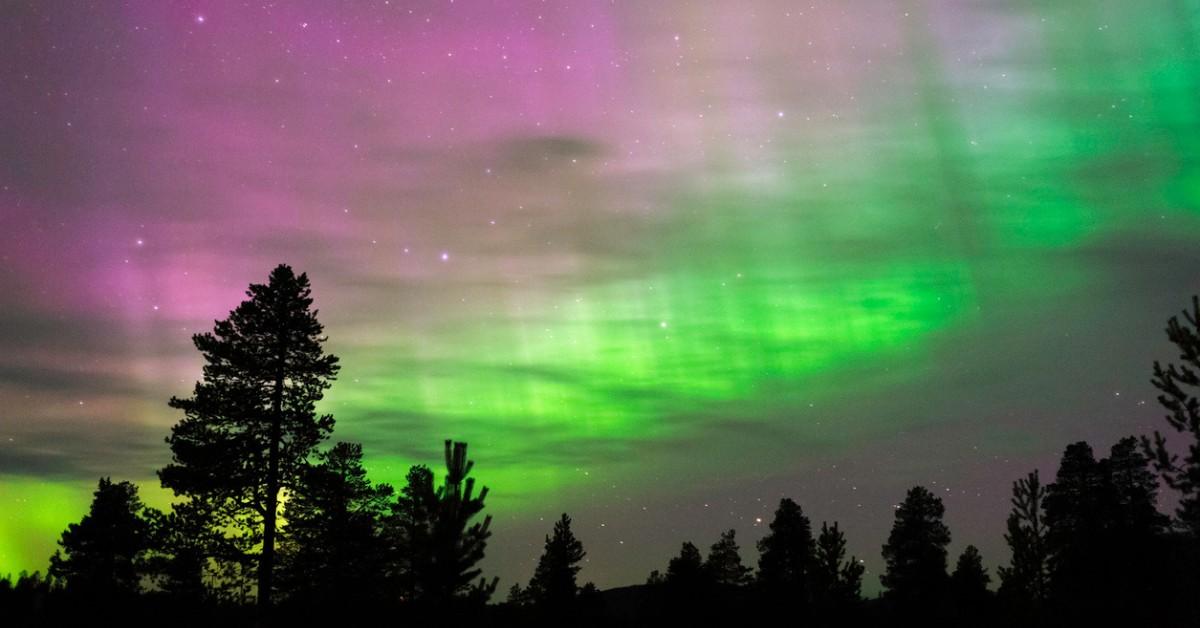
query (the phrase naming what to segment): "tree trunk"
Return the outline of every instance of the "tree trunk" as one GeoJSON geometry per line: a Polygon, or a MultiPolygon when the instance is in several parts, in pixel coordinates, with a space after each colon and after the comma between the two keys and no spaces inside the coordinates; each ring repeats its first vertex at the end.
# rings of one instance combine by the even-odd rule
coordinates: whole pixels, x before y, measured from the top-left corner
{"type": "Polygon", "coordinates": [[[258,605],[260,621],[263,625],[270,625],[270,609],[272,604],[273,570],[275,559],[276,520],[279,488],[279,443],[281,439],[281,422],[284,381],[283,365],[284,361],[282,348],[279,353],[272,399],[272,412],[269,442],[266,505],[264,521],[263,550],[260,559],[258,578],[258,605]]]}

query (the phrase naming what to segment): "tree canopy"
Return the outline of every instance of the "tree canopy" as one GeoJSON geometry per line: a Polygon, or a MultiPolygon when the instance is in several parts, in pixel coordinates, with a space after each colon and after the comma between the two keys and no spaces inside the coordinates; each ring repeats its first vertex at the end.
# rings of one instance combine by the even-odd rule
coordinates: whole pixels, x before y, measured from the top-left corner
{"type": "Polygon", "coordinates": [[[174,426],[167,440],[173,454],[172,463],[158,472],[163,485],[184,498],[205,504],[204,510],[216,517],[214,528],[238,527],[250,532],[262,547],[258,562],[258,597],[261,608],[271,606],[280,490],[294,489],[310,455],[334,427],[332,415],[316,416],[315,406],[338,373],[338,357],[325,354],[323,328],[317,319],[308,278],[281,264],[272,271],[267,284],[250,284],[246,299],[226,319],[216,321],[213,331],[194,335],[193,342],[204,358],[203,375],[189,398],[172,398],[169,405],[183,411],[184,417],[174,426]]]}

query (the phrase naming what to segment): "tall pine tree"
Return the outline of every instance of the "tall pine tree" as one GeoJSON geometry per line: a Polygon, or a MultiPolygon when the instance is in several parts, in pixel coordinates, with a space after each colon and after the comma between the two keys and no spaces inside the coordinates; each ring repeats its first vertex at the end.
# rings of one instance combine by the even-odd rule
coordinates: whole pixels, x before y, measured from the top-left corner
{"type": "Polygon", "coordinates": [[[1081,440],[1065,447],[1054,482],[1049,485],[1044,503],[1047,530],[1048,570],[1050,594],[1060,603],[1073,605],[1092,597],[1099,574],[1107,569],[1104,543],[1105,515],[1103,508],[1104,475],[1102,466],[1095,458],[1092,447],[1081,440]]]}
{"type": "Polygon", "coordinates": [[[982,557],[978,549],[973,545],[968,545],[957,560],[955,569],[951,575],[951,584],[955,599],[961,612],[965,613],[969,616],[975,616],[982,611],[990,595],[988,588],[991,578],[982,562],[982,557]]]}
{"type": "Polygon", "coordinates": [[[943,522],[944,508],[942,501],[924,487],[916,486],[910,490],[896,511],[894,524],[883,550],[887,570],[881,577],[882,584],[888,589],[888,596],[897,602],[902,610],[915,610],[936,603],[944,591],[947,579],[947,546],[950,541],[950,531],[943,522]]]}
{"type": "Polygon", "coordinates": [[[203,379],[197,383],[190,398],[171,398],[170,406],[184,411],[184,418],[174,426],[168,439],[174,462],[158,472],[163,485],[181,496],[204,503],[206,510],[220,516],[214,527],[239,526],[253,532],[262,547],[258,562],[258,605],[264,614],[272,604],[280,491],[293,488],[310,454],[333,428],[333,416],[316,414],[315,406],[338,373],[338,358],[324,354],[322,328],[313,309],[309,279],[282,264],[272,271],[267,284],[251,284],[247,297],[225,320],[216,321],[212,332],[193,335],[193,342],[204,358],[203,379]]]}
{"type": "Polygon", "coordinates": [[[143,515],[143,508],[135,485],[126,481],[114,483],[108,478],[100,478],[88,513],[77,523],[72,523],[62,534],[58,545],[62,548],[51,557],[49,575],[64,580],[69,591],[102,598],[138,592],[140,583],[140,563],[150,544],[149,527],[143,515]]]}
{"type": "Polygon", "coordinates": [[[703,561],[699,550],[692,542],[683,542],[679,556],[670,559],[664,582],[674,589],[692,591],[704,586],[707,580],[703,567],[703,561]]]}
{"type": "Polygon", "coordinates": [[[717,585],[732,587],[742,586],[749,581],[751,569],[743,565],[736,539],[736,532],[733,528],[721,534],[719,540],[711,546],[709,554],[703,566],[710,580],[717,585]]]}
{"type": "Polygon", "coordinates": [[[306,606],[324,603],[349,604],[355,601],[369,601],[382,597],[387,555],[382,529],[393,492],[391,486],[373,484],[367,477],[363,466],[361,444],[339,442],[327,451],[317,454],[317,461],[302,472],[296,490],[291,493],[285,509],[286,533],[281,544],[279,588],[306,606]]]}
{"type": "Polygon", "coordinates": [[[494,591],[497,580],[472,582],[481,572],[477,565],[485,553],[492,517],[487,514],[481,523],[473,520],[482,512],[488,491],[485,486],[476,495],[474,478],[468,477],[475,463],[467,458],[467,443],[446,440],[444,444],[446,471],[442,486],[434,489],[432,470],[420,465],[410,468],[407,482],[395,504],[389,535],[396,559],[395,576],[399,583],[402,597],[428,607],[444,607],[460,600],[486,601],[494,591]]]}
{"type": "Polygon", "coordinates": [[[1046,539],[1047,531],[1043,517],[1043,501],[1045,497],[1045,489],[1041,482],[1036,470],[1013,484],[1012,510],[1007,520],[1007,530],[1004,537],[1011,551],[1010,566],[998,568],[1001,584],[1000,595],[1033,612],[1041,607],[1047,598],[1048,584],[1047,543],[1046,539]]]}
{"type": "Polygon", "coordinates": [[[810,597],[810,575],[815,559],[815,547],[810,521],[796,502],[789,498],[782,498],[769,526],[770,532],[758,541],[760,554],[758,574],[758,580],[772,595],[783,595],[802,604],[810,597]]]}
{"type": "Polygon", "coordinates": [[[1154,363],[1153,385],[1161,391],[1158,400],[1168,412],[1166,419],[1172,430],[1185,435],[1186,450],[1181,459],[1168,448],[1165,436],[1156,431],[1153,440],[1143,438],[1143,447],[1168,486],[1180,492],[1178,517],[1195,538],[1200,538],[1200,296],[1193,296],[1191,311],[1183,310],[1183,323],[1175,316],[1170,317],[1166,330],[1168,338],[1178,348],[1180,364],[1168,363],[1165,369],[1158,361],[1154,363]]]}
{"type": "Polygon", "coordinates": [[[860,601],[862,575],[865,569],[864,565],[854,557],[846,558],[846,540],[836,521],[831,527],[823,522],[816,543],[815,559],[812,575],[812,596],[819,609],[826,612],[839,607],[860,601]]]}
{"type": "Polygon", "coordinates": [[[571,518],[564,512],[560,519],[555,523],[552,535],[548,535],[545,540],[544,553],[540,558],[533,577],[525,591],[535,604],[552,609],[561,609],[571,606],[574,602],[578,592],[576,577],[580,569],[579,564],[586,554],[581,543],[574,535],[571,529],[571,518]]]}

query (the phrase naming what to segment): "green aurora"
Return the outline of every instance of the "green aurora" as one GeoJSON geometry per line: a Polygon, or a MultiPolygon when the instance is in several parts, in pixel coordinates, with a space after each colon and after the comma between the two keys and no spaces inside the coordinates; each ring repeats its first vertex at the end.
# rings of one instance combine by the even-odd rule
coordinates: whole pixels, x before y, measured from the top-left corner
{"type": "MultiPolygon", "coordinates": [[[[187,391],[200,372],[187,338],[235,307],[239,292],[282,260],[310,273],[332,350],[345,367],[322,407],[338,419],[335,438],[362,442],[375,479],[397,484],[411,463],[436,464],[442,438],[468,440],[498,520],[486,568],[507,580],[528,578],[541,536],[563,508],[573,513],[591,557],[583,575],[603,586],[639,581],[689,537],[706,546],[721,528],[740,527],[751,539],[782,493],[795,497],[819,519],[843,519],[853,549],[874,567],[891,503],[915,481],[953,485],[948,502],[956,542],[981,545],[992,564],[1004,559],[1000,535],[1010,482],[1029,468],[1050,463],[1070,437],[1103,440],[1152,428],[1159,417],[1148,382],[1150,360],[1164,357],[1160,325],[1196,288],[1200,219],[1200,2],[992,2],[818,3],[797,18],[784,1],[702,7],[682,2],[551,11],[555,27],[573,36],[524,53],[551,63],[574,54],[588,79],[562,79],[528,92],[503,81],[495,91],[547,103],[547,126],[514,121],[449,88],[476,71],[444,64],[418,115],[370,90],[392,67],[354,55],[350,74],[267,55],[261,72],[365,87],[346,104],[320,91],[283,103],[294,119],[344,105],[350,137],[364,112],[379,133],[373,160],[308,179],[329,133],[270,140],[275,165],[226,176],[219,166],[230,143],[199,143],[206,185],[240,189],[214,193],[187,177],[149,186],[155,194],[199,197],[178,221],[159,220],[155,203],[125,202],[94,185],[61,197],[42,162],[0,169],[4,306],[0,321],[0,572],[43,569],[59,532],[82,513],[98,475],[135,479],[152,505],[169,504],[152,474],[169,456],[162,439],[175,419],[165,400],[187,391]],[[443,144],[385,118],[440,120],[441,108],[484,119],[443,144]],[[77,240],[58,262],[40,253],[51,236],[77,240]],[[236,207],[300,206],[293,214],[246,216],[236,207]],[[273,170],[290,183],[243,183],[273,170]],[[236,237],[187,236],[198,224],[236,237]],[[208,216],[202,201],[238,201],[208,216]]],[[[214,70],[180,85],[132,84],[115,91],[114,102],[208,86],[252,138],[267,101],[243,93],[237,80],[214,70]]],[[[49,53],[1,54],[24,40],[6,35],[0,57],[38,63],[55,87],[87,94],[109,88],[49,53]]],[[[475,24],[431,5],[433,37],[456,47],[475,24]]],[[[113,139],[99,135],[67,143],[77,163],[106,157],[113,139]]],[[[359,53],[386,40],[357,9],[347,9],[359,53]]],[[[187,15],[145,10],[171,30],[200,31],[187,15]]],[[[236,50],[254,50],[249,30],[222,39],[236,50]]],[[[24,101],[37,91],[8,88],[0,105],[24,101]]],[[[519,10],[493,26],[499,32],[533,17],[519,10]]],[[[103,67],[107,77],[149,61],[130,59],[103,67]]],[[[132,149],[153,157],[161,129],[132,149]]],[[[115,8],[85,18],[119,24],[115,8]]],[[[187,48],[170,57],[181,63],[204,53],[187,48]]],[[[34,17],[0,20],[0,34],[34,17]]],[[[21,71],[13,61],[0,61],[6,79],[21,71]]]]}

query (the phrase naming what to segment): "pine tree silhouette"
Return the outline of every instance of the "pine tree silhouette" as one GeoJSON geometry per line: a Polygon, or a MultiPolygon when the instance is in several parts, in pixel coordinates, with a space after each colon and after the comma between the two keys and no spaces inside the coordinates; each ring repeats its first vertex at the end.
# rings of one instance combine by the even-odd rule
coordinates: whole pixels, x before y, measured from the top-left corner
{"type": "Polygon", "coordinates": [[[1013,508],[1007,520],[1007,531],[1004,537],[1011,551],[1010,566],[998,568],[1001,583],[1000,594],[1030,612],[1035,612],[1042,607],[1048,597],[1048,583],[1047,532],[1043,515],[1043,501],[1045,497],[1045,489],[1041,483],[1036,469],[1026,477],[1014,482],[1011,502],[1013,508]]]}
{"type": "Polygon", "coordinates": [[[769,526],[770,531],[757,544],[760,554],[757,579],[772,595],[783,595],[800,605],[806,604],[811,596],[810,574],[815,561],[815,547],[810,520],[804,515],[800,506],[789,498],[782,498],[769,526]]]}
{"type": "Polygon", "coordinates": [[[861,580],[866,567],[853,556],[846,560],[846,540],[844,535],[839,529],[837,522],[830,526],[823,522],[816,544],[815,559],[812,572],[812,597],[820,612],[828,615],[835,610],[859,602],[861,595],[861,580]]]}
{"type": "Polygon", "coordinates": [[[294,486],[307,458],[333,428],[332,416],[316,416],[314,408],[338,372],[338,358],[323,353],[323,329],[314,312],[308,278],[281,264],[271,272],[268,284],[251,284],[247,297],[225,320],[217,321],[212,332],[193,336],[194,344],[204,357],[203,380],[196,384],[192,398],[172,398],[169,404],[185,413],[168,438],[174,462],[158,472],[163,486],[206,506],[206,511],[219,516],[213,527],[239,527],[253,532],[263,547],[259,556],[257,598],[261,614],[267,615],[272,602],[280,491],[294,486]]]}
{"type": "Polygon", "coordinates": [[[950,532],[943,522],[944,508],[941,500],[923,487],[918,486],[909,490],[905,499],[896,510],[895,521],[887,542],[882,549],[887,571],[881,576],[881,582],[888,589],[887,593],[903,614],[934,605],[944,595],[947,578],[947,546],[950,541],[950,532]]]}
{"type": "Polygon", "coordinates": [[[393,582],[400,600],[405,601],[423,600],[429,597],[424,590],[424,581],[432,570],[432,533],[438,505],[437,494],[433,486],[433,472],[425,465],[415,465],[408,470],[405,483],[393,506],[393,515],[388,519],[387,534],[389,545],[389,570],[388,579],[393,582]]]}
{"type": "Polygon", "coordinates": [[[718,585],[728,587],[737,587],[747,584],[750,580],[751,569],[743,565],[736,539],[736,532],[733,528],[721,534],[720,540],[712,545],[703,566],[709,580],[718,585]]]}
{"type": "Polygon", "coordinates": [[[556,610],[561,610],[571,607],[575,601],[578,593],[576,577],[580,569],[579,563],[586,555],[581,542],[574,535],[571,529],[571,520],[565,512],[554,525],[553,534],[546,537],[544,551],[526,591],[534,603],[540,606],[556,610]]]}
{"type": "Polygon", "coordinates": [[[1173,431],[1185,435],[1186,450],[1182,458],[1171,452],[1164,435],[1156,431],[1153,440],[1143,437],[1142,446],[1168,486],[1181,493],[1177,513],[1180,521],[1189,528],[1194,538],[1200,539],[1200,296],[1193,296],[1191,310],[1182,311],[1183,323],[1175,315],[1169,319],[1166,330],[1168,339],[1177,347],[1179,364],[1170,363],[1164,368],[1157,360],[1154,364],[1153,385],[1161,391],[1158,400],[1168,412],[1166,419],[1173,431]]]}
{"type": "Polygon", "coordinates": [[[58,543],[61,549],[51,557],[49,575],[64,580],[69,591],[98,599],[115,597],[137,593],[140,588],[140,562],[150,545],[149,527],[143,516],[143,508],[136,486],[126,481],[113,483],[110,478],[101,478],[87,514],[77,523],[70,524],[62,534],[58,543]]]}
{"type": "Polygon", "coordinates": [[[1052,600],[1060,613],[1079,613],[1082,608],[1093,621],[1136,621],[1140,602],[1166,588],[1170,575],[1162,570],[1170,561],[1164,550],[1165,517],[1156,511],[1157,481],[1135,439],[1127,436],[1111,448],[1109,457],[1096,460],[1090,446],[1083,441],[1066,447],[1054,483],[1048,487],[1045,502],[1050,591],[1052,600]]]}
{"type": "Polygon", "coordinates": [[[281,544],[279,589],[307,607],[328,603],[343,605],[370,601],[382,596],[387,554],[381,529],[394,492],[390,486],[371,483],[362,464],[362,447],[358,444],[339,442],[328,450],[317,454],[317,461],[302,471],[285,508],[286,534],[281,544]]]}
{"type": "Polygon", "coordinates": [[[668,568],[665,578],[665,583],[675,589],[685,589],[692,590],[702,587],[707,581],[700,552],[698,548],[691,542],[683,542],[679,556],[669,560],[668,568]]]}
{"type": "Polygon", "coordinates": [[[484,556],[492,519],[489,514],[482,522],[472,522],[482,511],[488,490],[485,486],[476,496],[474,478],[468,477],[475,464],[467,458],[467,444],[446,440],[444,444],[446,471],[442,486],[433,489],[433,473],[423,465],[410,468],[407,483],[397,501],[389,535],[399,562],[394,575],[399,579],[403,598],[430,607],[445,607],[461,601],[484,602],[494,593],[497,581],[475,580],[482,571],[475,566],[484,556]]]}
{"type": "Polygon", "coordinates": [[[151,550],[145,562],[148,574],[153,578],[155,588],[180,599],[195,602],[206,598],[211,593],[205,583],[205,575],[210,572],[210,561],[223,562],[240,561],[251,548],[242,537],[230,537],[212,526],[213,515],[205,510],[202,502],[183,502],[173,506],[171,511],[165,513],[152,509],[145,509],[152,540],[151,550]]]}
{"type": "Polygon", "coordinates": [[[1104,569],[1102,554],[1098,553],[1103,544],[1102,486],[1104,482],[1101,467],[1095,459],[1091,446],[1081,441],[1069,445],[1064,451],[1054,482],[1048,486],[1044,502],[1047,540],[1050,594],[1061,604],[1072,606],[1087,600],[1094,594],[1097,577],[1104,569]]]}
{"type": "Polygon", "coordinates": [[[991,578],[982,562],[982,557],[978,549],[973,545],[968,545],[958,558],[955,569],[951,575],[951,584],[954,596],[961,612],[970,617],[978,617],[987,603],[990,595],[988,588],[991,578]]]}

